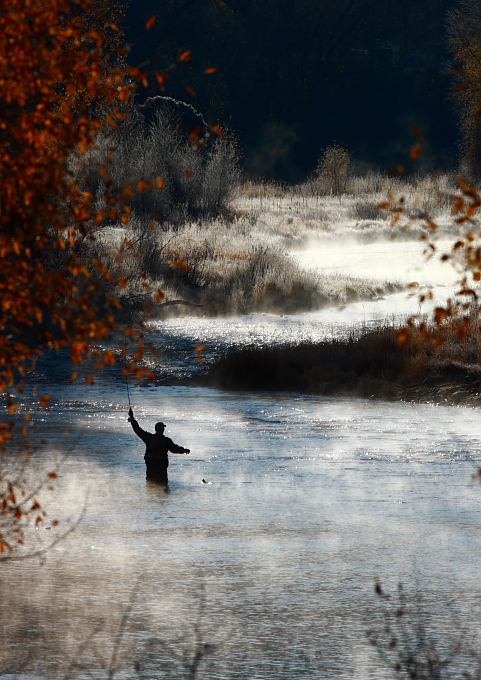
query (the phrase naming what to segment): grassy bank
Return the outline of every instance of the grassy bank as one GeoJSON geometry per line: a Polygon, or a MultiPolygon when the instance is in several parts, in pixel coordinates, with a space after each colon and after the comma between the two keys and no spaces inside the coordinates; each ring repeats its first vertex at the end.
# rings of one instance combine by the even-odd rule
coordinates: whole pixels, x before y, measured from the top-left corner
{"type": "Polygon", "coordinates": [[[122,278],[127,284],[118,292],[124,307],[133,309],[149,304],[160,313],[196,313],[193,308],[169,307],[164,310],[156,309],[151,291],[161,288],[168,300],[181,298],[203,306],[200,313],[209,315],[257,312],[291,313],[359,300],[367,300],[402,290],[400,282],[324,274],[302,268],[295,259],[295,253],[314,244],[363,243],[398,238],[417,240],[426,229],[420,216],[427,209],[437,216],[441,232],[451,233],[453,227],[448,197],[455,188],[448,176],[436,180],[421,178],[408,182],[373,174],[367,177],[352,177],[346,194],[336,196],[323,194],[314,180],[297,186],[285,187],[274,184],[246,184],[232,188],[231,203],[221,208],[215,217],[195,219],[191,217],[179,222],[153,220],[139,210],[133,213],[129,226],[117,224],[102,225],[94,231],[95,241],[85,241],[83,256],[86,262],[101,261],[116,279],[122,278]],[[405,196],[411,207],[412,223],[408,230],[394,231],[390,217],[377,208],[390,191],[405,196]]]}
{"type": "Polygon", "coordinates": [[[398,330],[392,327],[382,327],[353,335],[348,339],[265,348],[251,347],[234,351],[211,367],[207,379],[210,384],[223,389],[296,391],[324,395],[356,395],[364,397],[472,404],[481,404],[481,332],[478,323],[457,321],[449,325],[427,331],[419,328],[411,330],[405,342],[400,344],[398,330]]]}
{"type": "MultiPolygon", "coordinates": [[[[136,107],[113,135],[99,139],[86,164],[72,159],[72,169],[80,178],[85,172],[85,189],[90,189],[103,216],[78,243],[76,253],[89,269],[91,277],[98,278],[99,264],[112,277],[111,284],[99,280],[99,284],[115,287],[115,281],[122,281],[122,286],[115,291],[128,314],[149,307],[154,315],[191,314],[215,315],[257,312],[294,313],[357,300],[367,300],[402,290],[400,282],[325,274],[299,266],[295,254],[314,245],[317,249],[345,243],[364,243],[399,238],[417,241],[426,231],[426,214],[436,219],[440,235],[458,237],[450,210],[457,187],[454,176],[395,178],[372,171],[358,176],[350,170],[339,187],[321,172],[295,187],[268,182],[241,182],[235,141],[228,135],[208,140],[201,147],[182,133],[180,113],[161,97],[149,101],[149,106],[136,107]],[[127,199],[131,217],[128,224],[109,218],[105,180],[98,172],[98,163],[108,168],[111,184],[119,191],[122,186],[143,187],[127,199]],[[402,195],[405,199],[404,227],[392,228],[392,215],[378,209],[379,204],[402,195]],[[167,302],[181,299],[200,306],[157,306],[155,292],[161,289],[167,302]]],[[[55,253],[52,266],[61,267],[63,254],[55,253]]]]}
{"type": "Polygon", "coordinates": [[[207,223],[191,223],[181,228],[153,228],[134,217],[129,229],[116,227],[102,230],[95,240],[85,244],[85,259],[89,262],[102,261],[115,280],[123,279],[126,285],[117,292],[124,308],[134,310],[149,304],[156,314],[164,311],[153,302],[152,292],[160,288],[165,295],[165,301],[183,299],[203,307],[165,307],[166,312],[211,315],[257,312],[290,313],[317,309],[358,300],[368,300],[403,290],[405,286],[396,280],[382,280],[304,270],[281,240],[268,233],[256,231],[244,220],[229,222],[218,220],[207,223]]]}

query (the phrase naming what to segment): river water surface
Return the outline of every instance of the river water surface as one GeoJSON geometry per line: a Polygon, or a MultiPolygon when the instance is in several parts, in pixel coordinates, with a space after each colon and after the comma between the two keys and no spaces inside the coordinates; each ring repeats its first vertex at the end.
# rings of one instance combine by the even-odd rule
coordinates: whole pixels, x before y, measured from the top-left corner
{"type": "MultiPolygon", "coordinates": [[[[397,585],[402,582],[407,603],[405,630],[414,629],[419,650],[422,629],[442,656],[455,650],[454,667],[458,673],[474,668],[480,625],[481,487],[471,478],[481,464],[480,415],[475,409],[269,393],[227,393],[205,388],[130,385],[130,398],[140,425],[151,430],[159,418],[168,424],[166,434],[192,451],[189,456],[171,455],[169,493],[145,482],[142,442],[135,437],[126,419],[128,402],[125,383],[115,371],[101,373],[92,387],[57,379],[53,382],[39,369],[42,391],[52,395],[48,414],[26,395],[25,404],[36,416],[39,436],[49,439],[36,464],[40,470],[51,470],[60,460],[59,477],[52,492],[46,491],[45,508],[67,528],[85,508],[79,527],[40,558],[1,565],[1,677],[242,678],[389,678],[388,669],[367,639],[371,630],[389,645],[384,614],[398,609],[397,585]],[[379,582],[391,598],[375,596],[375,582],[379,582]]],[[[350,325],[383,317],[380,302],[291,317],[260,316],[226,319],[175,320],[153,324],[150,340],[165,349],[165,373],[183,374],[196,370],[195,345],[203,340],[208,358],[235,344],[279,342],[346,332],[350,325]]],[[[383,307],[408,313],[408,303],[392,299],[383,307]]],[[[35,537],[44,546],[54,531],[38,528],[35,537]]]]}

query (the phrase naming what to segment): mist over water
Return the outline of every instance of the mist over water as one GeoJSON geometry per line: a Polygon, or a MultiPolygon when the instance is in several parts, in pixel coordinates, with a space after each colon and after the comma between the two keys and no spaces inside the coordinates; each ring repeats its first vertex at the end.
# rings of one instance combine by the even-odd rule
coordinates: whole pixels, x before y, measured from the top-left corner
{"type": "MultiPolygon", "coordinates": [[[[304,267],[318,269],[326,273],[335,273],[362,276],[369,275],[373,278],[395,280],[410,283],[416,280],[420,285],[435,286],[453,286],[459,278],[459,273],[448,263],[441,262],[438,255],[426,261],[425,243],[420,240],[406,241],[387,240],[379,242],[361,244],[354,242],[340,244],[311,240],[308,246],[296,252],[296,257],[304,267]]],[[[439,240],[436,245],[439,253],[449,252],[453,242],[446,240],[439,240]]]]}
{"type": "MultiPolygon", "coordinates": [[[[47,413],[24,398],[38,421],[38,437],[50,440],[35,465],[47,470],[63,453],[67,454],[46,509],[66,528],[87,504],[84,518],[74,532],[39,559],[1,565],[1,670],[3,678],[108,677],[113,668],[115,677],[306,678],[381,678],[390,676],[367,641],[368,629],[383,629],[382,607],[388,605],[373,594],[376,579],[391,594],[402,581],[406,591],[422,598],[418,613],[443,650],[449,648],[458,633],[474,647],[479,638],[481,487],[471,479],[481,462],[478,413],[475,409],[269,393],[225,393],[213,389],[159,386],[130,386],[130,398],[140,425],[151,432],[157,420],[167,423],[166,435],[191,450],[191,455],[170,455],[169,493],[145,482],[144,447],[126,420],[128,403],[125,383],[115,370],[99,372],[93,387],[52,380],[39,368],[43,391],[51,394],[52,409],[47,413]]],[[[410,313],[405,294],[388,299],[288,317],[254,315],[224,319],[179,319],[153,323],[148,337],[165,352],[155,374],[189,374],[198,369],[194,348],[203,340],[207,361],[232,345],[293,341],[346,333],[360,323],[381,320],[388,314],[410,313]]],[[[463,651],[459,669],[469,669],[472,661],[463,651]]]]}

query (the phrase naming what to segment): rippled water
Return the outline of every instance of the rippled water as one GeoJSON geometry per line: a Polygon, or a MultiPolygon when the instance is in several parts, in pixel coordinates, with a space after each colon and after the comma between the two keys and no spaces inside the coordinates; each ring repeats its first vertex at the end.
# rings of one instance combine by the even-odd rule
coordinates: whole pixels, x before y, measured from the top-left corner
{"type": "MultiPolygon", "coordinates": [[[[384,678],[389,674],[366,638],[369,630],[378,631],[389,643],[382,612],[397,609],[397,598],[378,598],[373,591],[376,580],[391,594],[401,581],[413,607],[402,621],[429,630],[441,654],[463,641],[458,671],[471,669],[474,662],[469,653],[478,642],[480,615],[481,486],[471,478],[481,464],[480,417],[475,409],[266,393],[226,393],[204,388],[131,386],[131,400],[141,425],[150,430],[159,418],[167,423],[167,435],[193,452],[188,456],[171,455],[169,493],[144,481],[143,446],[126,421],[127,389],[115,371],[104,371],[91,388],[43,376],[42,391],[51,393],[52,409],[47,413],[34,406],[39,437],[50,440],[35,465],[48,471],[65,453],[54,492],[45,492],[49,516],[59,518],[61,531],[77,518],[85,505],[85,515],[76,530],[39,559],[1,565],[1,677],[242,678],[384,678]]],[[[165,372],[195,371],[195,345],[204,339],[212,356],[231,345],[339,333],[365,317],[376,318],[376,308],[361,304],[347,309],[345,320],[333,310],[287,318],[257,316],[219,320],[175,320],[152,326],[151,340],[167,347],[165,372]]],[[[50,530],[38,529],[35,536],[42,545],[50,539],[50,530]]]]}
{"type": "MultiPolygon", "coordinates": [[[[199,669],[199,676],[226,677],[367,677],[380,672],[377,658],[366,642],[366,631],[378,621],[381,605],[372,594],[375,578],[393,591],[400,580],[414,593],[422,593],[426,620],[437,620],[440,641],[450,637],[452,625],[473,627],[480,595],[479,580],[481,489],[470,479],[481,460],[478,413],[468,409],[270,394],[234,395],[206,389],[180,388],[133,389],[132,399],[141,424],[149,428],[159,417],[168,423],[168,436],[193,450],[191,456],[171,456],[169,494],[144,482],[143,446],[125,420],[125,398],[107,381],[89,392],[80,386],[56,387],[52,412],[40,427],[40,434],[75,427],[63,444],[59,433],[56,446],[70,453],[61,470],[57,498],[49,510],[64,521],[79,514],[88,490],[87,514],[75,532],[48,553],[43,564],[26,562],[3,566],[1,611],[4,643],[18,645],[3,652],[17,663],[30,654],[25,667],[46,678],[65,671],[66,663],[76,659],[99,676],[101,663],[108,665],[123,615],[131,609],[119,649],[121,676],[134,678],[136,661],[142,677],[161,670],[169,676],[189,677],[178,658],[193,659],[197,643],[214,645],[199,669]]],[[[74,677],[87,677],[87,673],[76,667],[74,677]]]]}

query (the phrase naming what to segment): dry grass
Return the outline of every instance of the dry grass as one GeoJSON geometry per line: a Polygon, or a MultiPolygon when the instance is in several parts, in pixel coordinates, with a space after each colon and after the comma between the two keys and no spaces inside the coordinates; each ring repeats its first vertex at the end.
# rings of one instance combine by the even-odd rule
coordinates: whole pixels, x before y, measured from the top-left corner
{"type": "Polygon", "coordinates": [[[324,395],[353,394],[368,397],[478,403],[481,399],[481,364],[479,360],[481,348],[481,332],[474,315],[472,320],[457,320],[435,329],[413,328],[405,342],[400,345],[397,328],[384,326],[373,330],[361,330],[347,340],[331,340],[318,343],[302,343],[297,345],[262,348],[251,347],[235,351],[211,367],[208,378],[212,385],[228,389],[299,391],[324,395]]]}
{"type": "Polygon", "coordinates": [[[362,176],[349,176],[344,194],[327,196],[318,178],[313,177],[299,185],[287,186],[272,182],[255,185],[248,183],[240,187],[232,204],[237,219],[250,223],[251,231],[261,230],[288,247],[295,247],[312,240],[338,241],[342,239],[364,242],[394,238],[406,240],[418,240],[427,230],[422,216],[428,211],[436,220],[441,235],[453,235],[453,221],[451,211],[454,196],[458,188],[455,176],[443,175],[438,177],[420,176],[409,178],[389,177],[380,173],[372,172],[362,176]],[[410,218],[412,223],[408,230],[393,229],[390,215],[385,211],[378,209],[378,205],[385,202],[390,195],[394,198],[404,197],[406,206],[410,206],[406,216],[410,218]]]}
{"type": "MultiPolygon", "coordinates": [[[[180,297],[204,306],[202,314],[242,313],[256,311],[288,313],[385,295],[403,289],[397,282],[322,275],[318,272],[303,270],[291,255],[310,244],[383,241],[394,237],[416,241],[426,232],[426,226],[422,216],[428,210],[434,214],[442,236],[455,236],[449,201],[455,190],[452,178],[446,175],[438,178],[418,177],[412,181],[371,173],[364,176],[350,176],[347,193],[337,196],[327,196],[320,193],[316,177],[297,186],[285,186],[275,183],[243,184],[233,201],[217,219],[201,219],[172,224],[157,220],[152,222],[140,213],[133,213],[130,227],[126,230],[115,225],[104,226],[96,232],[96,242],[85,241],[83,256],[87,264],[99,258],[116,278],[123,277],[128,283],[118,294],[128,309],[152,303],[152,295],[145,286],[150,284],[152,291],[161,288],[167,300],[180,297]],[[412,224],[409,229],[394,231],[390,216],[377,208],[390,192],[394,196],[405,196],[412,224]],[[171,267],[176,262],[184,263],[182,267],[171,267]],[[129,245],[121,244],[125,236],[129,245]]],[[[192,308],[175,309],[170,307],[170,313],[192,313],[192,308]]]]}
{"type": "MultiPolygon", "coordinates": [[[[87,241],[84,256],[87,261],[102,260],[116,279],[123,277],[127,283],[118,293],[126,310],[132,310],[140,304],[152,304],[152,292],[160,288],[168,300],[181,298],[202,306],[200,313],[214,315],[257,311],[285,313],[317,309],[330,305],[343,304],[350,301],[374,298],[402,290],[404,286],[394,281],[382,281],[303,270],[285,246],[285,236],[254,228],[243,217],[226,224],[222,219],[205,223],[189,223],[182,230],[174,227],[165,229],[133,217],[130,229],[111,228],[100,230],[95,241],[87,241]]],[[[170,307],[167,311],[171,314],[197,313],[192,307],[170,307]]]]}

